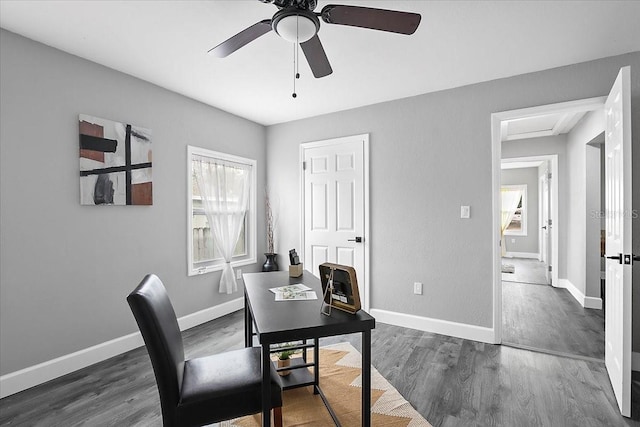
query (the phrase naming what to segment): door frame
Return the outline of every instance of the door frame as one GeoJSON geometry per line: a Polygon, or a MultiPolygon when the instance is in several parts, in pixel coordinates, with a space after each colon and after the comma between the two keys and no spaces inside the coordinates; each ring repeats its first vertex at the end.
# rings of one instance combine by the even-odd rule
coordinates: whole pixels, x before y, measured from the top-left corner
{"type": "Polygon", "coordinates": [[[305,150],[315,148],[352,142],[357,139],[362,141],[363,145],[363,195],[364,213],[363,236],[364,262],[364,272],[358,277],[358,281],[364,291],[364,296],[361,296],[364,311],[370,311],[370,236],[369,195],[369,133],[328,139],[301,143],[299,150],[299,170],[301,171],[299,180],[300,202],[300,242],[301,258],[304,259],[305,237],[305,179],[304,168],[305,150]]]}
{"type": "MultiPolygon", "coordinates": [[[[559,112],[593,111],[603,108],[606,97],[596,97],[585,99],[525,108],[493,113],[491,115],[492,162],[492,208],[493,222],[492,226],[493,272],[493,343],[498,344],[502,343],[502,290],[500,234],[500,200],[501,170],[501,129],[503,121],[513,119],[523,118],[559,112]]],[[[552,233],[552,245],[559,244],[558,239],[552,233]]],[[[557,275],[559,267],[556,262],[555,270],[557,275]]],[[[558,205],[556,201],[552,209],[557,209],[558,205]]],[[[551,172],[557,177],[557,170],[551,172]]],[[[552,230],[558,230],[557,224],[552,230]]],[[[559,252],[554,250],[554,254],[559,252]]]]}
{"type": "MultiPolygon", "coordinates": [[[[552,207],[549,218],[552,222],[551,233],[551,265],[553,266],[552,273],[552,286],[558,287],[558,274],[559,252],[558,240],[559,232],[558,224],[559,212],[559,206],[558,168],[558,154],[549,155],[531,156],[512,158],[501,159],[501,163],[528,162],[547,161],[549,165],[549,170],[552,174],[550,192],[551,190],[551,199],[552,207]]],[[[502,276],[501,269],[501,260],[499,260],[500,280],[502,276]]],[[[539,249],[540,254],[540,234],[538,229],[539,249]]],[[[501,190],[499,186],[498,192],[501,190]]]]}
{"type": "MultiPolygon", "coordinates": [[[[550,209],[550,198],[553,194],[552,188],[548,185],[549,181],[548,175],[550,174],[550,162],[545,162],[545,175],[539,175],[538,182],[539,222],[538,236],[539,252],[538,260],[542,262],[546,265],[553,265],[553,258],[549,256],[550,248],[552,253],[553,248],[549,246],[549,240],[553,241],[553,237],[549,232],[549,220],[555,221],[557,226],[557,219],[553,219],[550,209]],[[546,217],[546,223],[544,220],[546,217]]],[[[548,266],[545,272],[545,277],[547,284],[553,283],[553,277],[549,275],[548,266]]]]}

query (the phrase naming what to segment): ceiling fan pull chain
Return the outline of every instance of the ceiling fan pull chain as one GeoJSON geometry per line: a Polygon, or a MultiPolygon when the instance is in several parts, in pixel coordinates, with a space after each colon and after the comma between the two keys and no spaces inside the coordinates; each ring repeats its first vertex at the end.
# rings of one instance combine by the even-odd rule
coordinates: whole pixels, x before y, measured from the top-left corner
{"type": "Polygon", "coordinates": [[[294,44],[294,73],[293,88],[293,92],[292,97],[295,98],[297,97],[296,88],[296,80],[299,79],[299,24],[298,20],[300,16],[296,16],[296,41],[294,44]]]}
{"type": "Polygon", "coordinates": [[[294,44],[293,59],[293,69],[294,73],[293,86],[293,90],[292,97],[295,98],[297,97],[296,88],[296,79],[295,77],[297,61],[296,54],[296,44],[294,44]]]}
{"type": "Polygon", "coordinates": [[[296,19],[296,41],[295,45],[296,53],[296,71],[295,78],[298,79],[300,78],[299,69],[299,50],[300,46],[299,37],[299,16],[297,16],[296,19]]]}

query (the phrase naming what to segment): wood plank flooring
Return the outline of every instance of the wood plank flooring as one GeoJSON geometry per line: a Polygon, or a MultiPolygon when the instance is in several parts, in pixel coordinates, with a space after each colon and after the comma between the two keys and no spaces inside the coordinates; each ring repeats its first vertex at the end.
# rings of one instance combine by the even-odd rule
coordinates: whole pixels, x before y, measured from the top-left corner
{"type": "MultiPolygon", "coordinates": [[[[620,416],[602,363],[554,356],[503,346],[491,345],[382,324],[378,324],[372,335],[372,363],[424,417],[437,427],[468,426],[615,426],[636,425],[640,423],[620,416]]],[[[50,382],[0,400],[0,426],[161,426],[159,399],[150,362],[144,348],[139,348],[50,382]]],[[[243,342],[243,315],[240,311],[184,332],[185,350],[188,358],[241,347],[243,342]]],[[[323,343],[349,341],[359,349],[360,345],[359,334],[327,339],[323,343]]],[[[634,393],[633,414],[637,417],[640,412],[634,393]]]]}
{"type": "Polygon", "coordinates": [[[522,346],[604,360],[604,316],[602,310],[584,309],[567,290],[546,285],[525,284],[503,281],[503,342],[522,346]]]}
{"type": "Polygon", "coordinates": [[[510,258],[502,257],[502,265],[511,265],[515,268],[513,273],[502,273],[502,280],[522,283],[543,284],[548,284],[545,274],[545,264],[536,259],[520,258],[510,258]]]}

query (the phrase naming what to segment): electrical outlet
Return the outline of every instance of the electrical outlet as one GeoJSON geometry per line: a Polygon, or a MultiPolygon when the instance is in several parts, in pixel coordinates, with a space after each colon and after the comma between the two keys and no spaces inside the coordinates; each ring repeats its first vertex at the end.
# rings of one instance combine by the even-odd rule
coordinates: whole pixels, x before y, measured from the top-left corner
{"type": "Polygon", "coordinates": [[[516,243],[516,239],[514,238],[512,238],[511,241],[511,243],[516,243]]]}
{"type": "Polygon", "coordinates": [[[241,280],[242,278],[242,270],[240,269],[236,269],[236,278],[237,280],[241,280]]]}
{"type": "Polygon", "coordinates": [[[460,218],[467,219],[471,218],[470,217],[470,206],[463,206],[465,205],[461,206],[461,211],[460,218]]]}
{"type": "Polygon", "coordinates": [[[419,282],[414,282],[414,294],[418,295],[422,295],[423,291],[423,284],[419,282]]]}

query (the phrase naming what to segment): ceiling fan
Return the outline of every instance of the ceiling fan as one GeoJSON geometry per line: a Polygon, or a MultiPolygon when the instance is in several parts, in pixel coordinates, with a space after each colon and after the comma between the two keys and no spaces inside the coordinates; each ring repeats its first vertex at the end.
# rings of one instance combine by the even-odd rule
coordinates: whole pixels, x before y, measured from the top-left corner
{"type": "Polygon", "coordinates": [[[317,5],[317,0],[258,0],[264,3],[272,3],[279,9],[272,18],[263,20],[249,27],[211,49],[209,53],[221,58],[225,57],[272,30],[285,40],[295,43],[299,43],[313,73],[316,78],[324,77],[332,73],[332,69],[319,38],[317,34],[320,28],[320,18],[327,24],[332,24],[352,26],[409,35],[415,32],[421,20],[421,15],[415,13],[364,7],[343,5],[327,5],[318,13],[314,11],[317,5]]]}

